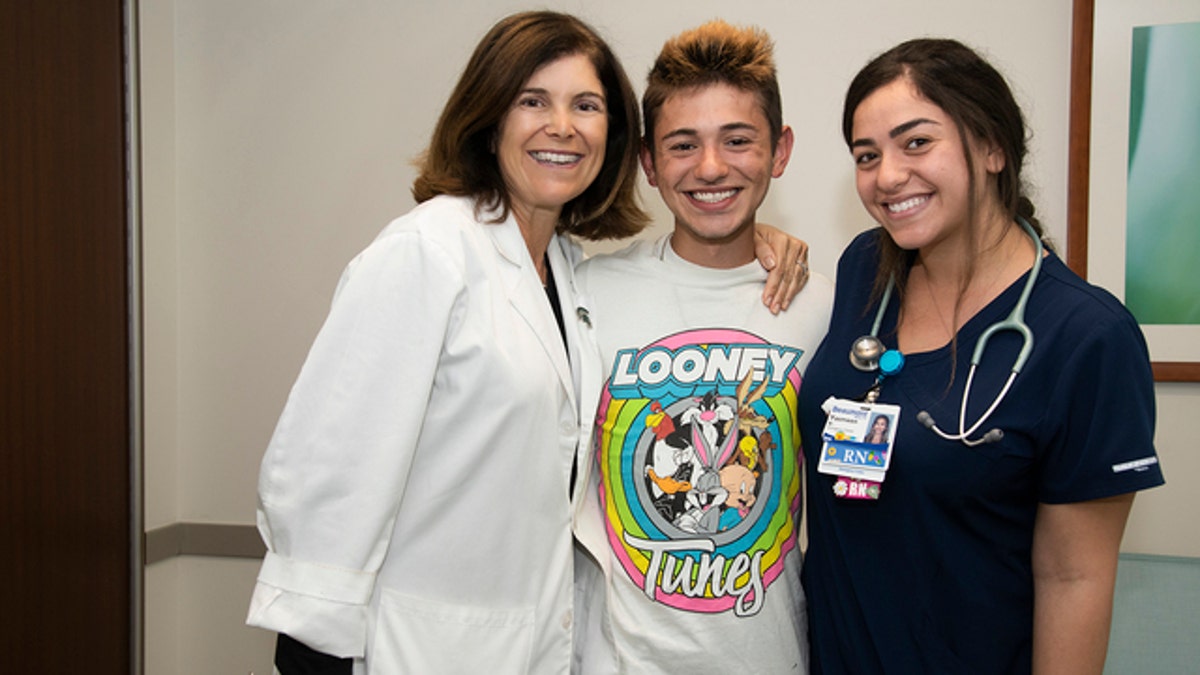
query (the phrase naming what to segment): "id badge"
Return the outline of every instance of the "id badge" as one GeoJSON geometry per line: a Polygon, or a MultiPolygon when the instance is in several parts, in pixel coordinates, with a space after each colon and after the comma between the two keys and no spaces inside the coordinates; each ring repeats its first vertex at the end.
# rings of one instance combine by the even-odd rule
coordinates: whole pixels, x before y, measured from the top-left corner
{"type": "Polygon", "coordinates": [[[838,477],[834,484],[834,494],[839,497],[857,499],[878,499],[889,466],[900,409],[897,405],[861,402],[829,397],[822,406],[828,417],[822,435],[822,447],[818,467],[818,472],[838,477]]]}

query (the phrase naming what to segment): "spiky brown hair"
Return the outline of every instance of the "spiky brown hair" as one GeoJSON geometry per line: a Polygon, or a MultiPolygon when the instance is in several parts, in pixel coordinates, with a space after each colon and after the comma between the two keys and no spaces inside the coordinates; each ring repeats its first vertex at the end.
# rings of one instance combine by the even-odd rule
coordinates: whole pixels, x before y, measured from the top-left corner
{"type": "Polygon", "coordinates": [[[773,53],[773,42],[764,30],[754,27],[737,27],[718,19],[681,33],[665,43],[647,78],[647,87],[642,100],[645,145],[653,151],[653,139],[657,114],[668,97],[683,90],[721,83],[755,93],[759,98],[769,126],[773,148],[782,134],[782,106],[773,53]]]}

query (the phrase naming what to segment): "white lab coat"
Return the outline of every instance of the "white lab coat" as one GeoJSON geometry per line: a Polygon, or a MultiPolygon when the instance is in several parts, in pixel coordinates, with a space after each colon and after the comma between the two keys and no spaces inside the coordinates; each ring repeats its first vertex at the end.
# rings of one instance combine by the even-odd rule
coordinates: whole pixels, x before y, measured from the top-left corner
{"type": "Polygon", "coordinates": [[[514,218],[495,225],[475,216],[471,199],[438,196],[391,223],[344,271],[328,316],[292,390],[260,469],[258,524],[268,549],[251,602],[248,623],[288,634],[323,652],[357,658],[355,673],[567,673],[573,622],[571,505],[567,491],[572,462],[579,459],[575,508],[592,471],[586,443],[601,370],[585,313],[576,310],[573,268],[581,254],[568,238],[555,236],[548,253],[564,312],[569,357],[514,218]]]}

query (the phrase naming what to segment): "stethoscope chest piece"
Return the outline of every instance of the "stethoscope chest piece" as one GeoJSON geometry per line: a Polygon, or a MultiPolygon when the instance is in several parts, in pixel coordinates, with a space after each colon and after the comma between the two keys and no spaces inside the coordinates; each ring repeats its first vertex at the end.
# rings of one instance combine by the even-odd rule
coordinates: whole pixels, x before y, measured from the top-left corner
{"type": "Polygon", "coordinates": [[[849,355],[851,364],[860,371],[869,372],[875,371],[879,366],[881,357],[887,350],[880,339],[873,335],[865,335],[855,340],[849,355]]]}
{"type": "Polygon", "coordinates": [[[850,354],[850,363],[857,369],[864,372],[871,372],[878,371],[880,375],[880,383],[883,377],[895,375],[903,368],[905,357],[901,351],[893,349],[887,349],[877,337],[870,335],[859,337],[853,344],[850,354]]]}

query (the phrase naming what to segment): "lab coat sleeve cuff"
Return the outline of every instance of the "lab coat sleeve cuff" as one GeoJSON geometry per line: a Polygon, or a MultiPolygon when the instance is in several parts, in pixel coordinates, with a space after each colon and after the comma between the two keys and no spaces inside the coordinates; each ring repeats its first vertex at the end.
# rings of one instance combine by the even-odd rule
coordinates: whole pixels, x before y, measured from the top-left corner
{"type": "Polygon", "coordinates": [[[253,593],[247,621],[249,625],[284,633],[316,650],[335,656],[362,658],[365,652],[367,625],[366,607],[370,599],[375,579],[375,574],[292,560],[268,551],[253,593]]]}

